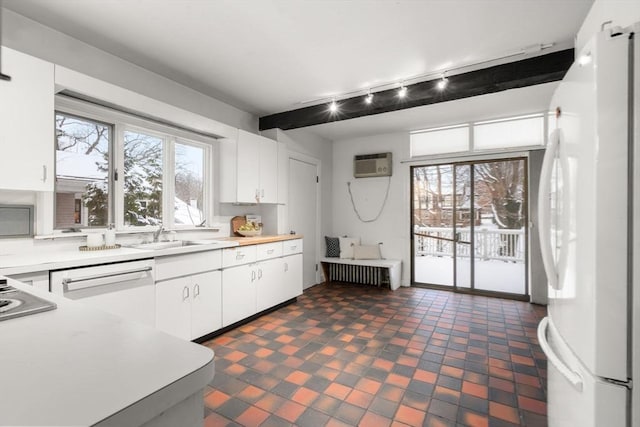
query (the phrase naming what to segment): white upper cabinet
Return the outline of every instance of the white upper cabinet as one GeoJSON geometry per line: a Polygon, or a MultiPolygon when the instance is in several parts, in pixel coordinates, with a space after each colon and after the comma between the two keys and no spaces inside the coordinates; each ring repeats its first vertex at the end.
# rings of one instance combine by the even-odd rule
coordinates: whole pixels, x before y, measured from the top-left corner
{"type": "Polygon", "coordinates": [[[40,191],[54,191],[54,64],[33,57],[2,46],[2,73],[11,76],[11,81],[0,81],[0,189],[40,191]]]}
{"type": "Polygon", "coordinates": [[[278,203],[278,150],[276,141],[239,129],[237,139],[224,139],[220,141],[220,203],[278,203]]]}

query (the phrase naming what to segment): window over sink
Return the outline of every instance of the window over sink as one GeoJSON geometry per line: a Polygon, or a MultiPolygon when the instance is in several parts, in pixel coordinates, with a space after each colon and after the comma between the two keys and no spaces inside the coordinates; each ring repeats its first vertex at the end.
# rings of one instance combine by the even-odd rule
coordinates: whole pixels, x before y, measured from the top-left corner
{"type": "Polygon", "coordinates": [[[119,230],[132,230],[163,225],[169,228],[191,227],[203,225],[212,209],[212,185],[211,181],[212,145],[215,139],[129,114],[58,95],[56,99],[56,170],[54,224],[56,229],[104,227],[113,222],[119,230]]]}

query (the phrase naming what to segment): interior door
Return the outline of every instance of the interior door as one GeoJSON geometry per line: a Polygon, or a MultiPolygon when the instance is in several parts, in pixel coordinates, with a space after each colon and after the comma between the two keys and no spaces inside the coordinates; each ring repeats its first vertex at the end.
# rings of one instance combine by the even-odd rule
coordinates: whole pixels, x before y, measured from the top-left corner
{"type": "Polygon", "coordinates": [[[289,158],[289,209],[288,214],[290,229],[297,234],[301,234],[304,238],[303,253],[303,285],[305,289],[317,283],[317,256],[316,252],[317,242],[317,196],[318,192],[317,173],[317,165],[296,159],[289,158]]]}

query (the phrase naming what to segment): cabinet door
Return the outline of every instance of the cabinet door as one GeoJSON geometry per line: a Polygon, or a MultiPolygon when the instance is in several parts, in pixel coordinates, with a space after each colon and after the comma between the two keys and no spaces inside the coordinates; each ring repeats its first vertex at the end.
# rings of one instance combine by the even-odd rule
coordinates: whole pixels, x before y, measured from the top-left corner
{"type": "Polygon", "coordinates": [[[277,142],[273,140],[263,137],[261,137],[260,146],[259,166],[260,178],[260,203],[278,203],[278,149],[277,142]]]}
{"type": "Polygon", "coordinates": [[[2,47],[2,72],[11,76],[11,81],[0,81],[0,188],[5,189],[41,191],[53,191],[54,187],[54,85],[54,65],[22,53],[2,47]]]}
{"type": "Polygon", "coordinates": [[[272,307],[286,300],[283,283],[284,274],[283,273],[283,264],[282,257],[265,261],[256,264],[258,280],[257,283],[257,311],[259,312],[272,307]]]}
{"type": "Polygon", "coordinates": [[[303,254],[297,254],[282,258],[284,265],[283,267],[284,271],[284,277],[283,281],[285,288],[285,300],[291,299],[300,295],[303,293],[303,254]]]}
{"type": "Polygon", "coordinates": [[[240,130],[237,144],[237,202],[246,203],[256,203],[260,186],[259,182],[260,176],[260,163],[259,156],[261,152],[260,146],[261,138],[260,136],[240,130]]]}
{"type": "Polygon", "coordinates": [[[190,278],[177,278],[156,283],[156,328],[163,331],[180,338],[187,340],[191,340],[191,299],[190,278]]]}
{"type": "Polygon", "coordinates": [[[257,273],[254,265],[243,265],[222,270],[222,322],[224,327],[251,316],[256,313],[256,289],[257,273]]]}
{"type": "Polygon", "coordinates": [[[191,339],[196,339],[214,331],[222,327],[222,298],[221,271],[213,271],[191,276],[192,289],[191,312],[191,339]]]}

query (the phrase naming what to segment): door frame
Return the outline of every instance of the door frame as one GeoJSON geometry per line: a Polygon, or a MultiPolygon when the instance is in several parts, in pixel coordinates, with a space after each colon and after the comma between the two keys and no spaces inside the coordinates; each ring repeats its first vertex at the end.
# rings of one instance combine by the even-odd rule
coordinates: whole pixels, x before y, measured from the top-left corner
{"type": "MultiPolygon", "coordinates": [[[[321,283],[320,278],[322,273],[320,266],[321,243],[320,239],[321,235],[322,212],[321,205],[322,179],[321,171],[322,169],[322,163],[320,159],[301,153],[290,150],[288,150],[288,163],[292,160],[303,162],[315,166],[317,179],[316,194],[316,213],[315,236],[316,240],[315,257],[316,272],[315,273],[315,285],[321,283]]],[[[287,218],[286,222],[288,230],[291,230],[291,225],[289,219],[288,205],[286,211],[287,218]]],[[[288,198],[286,203],[290,204],[291,200],[288,198]]],[[[287,179],[291,179],[289,174],[287,179]]],[[[286,185],[290,185],[288,181],[286,185]]]]}
{"type": "MultiPolygon", "coordinates": [[[[411,286],[433,289],[451,291],[457,293],[496,297],[526,301],[530,301],[530,266],[529,261],[531,249],[529,245],[530,222],[531,216],[529,210],[529,152],[510,152],[498,155],[464,156],[433,159],[413,162],[409,169],[410,193],[409,223],[411,271],[410,276],[411,286]],[[483,163],[514,160],[524,160],[524,171],[523,175],[525,194],[523,201],[523,209],[525,213],[524,227],[525,231],[525,237],[524,246],[526,253],[524,257],[525,271],[525,294],[518,294],[496,291],[483,290],[475,288],[475,259],[474,254],[475,246],[474,226],[471,227],[470,236],[471,249],[470,253],[471,261],[471,287],[462,289],[457,286],[456,255],[455,227],[452,228],[454,235],[453,250],[454,262],[453,281],[452,286],[421,283],[417,283],[415,278],[415,241],[413,216],[414,208],[414,185],[413,172],[414,168],[441,165],[453,165],[455,183],[455,165],[469,165],[473,166],[478,163],[483,163]]],[[[474,203],[474,191],[470,191],[472,195],[471,203],[474,203]]],[[[470,176],[473,180],[473,172],[470,176]]]]}

